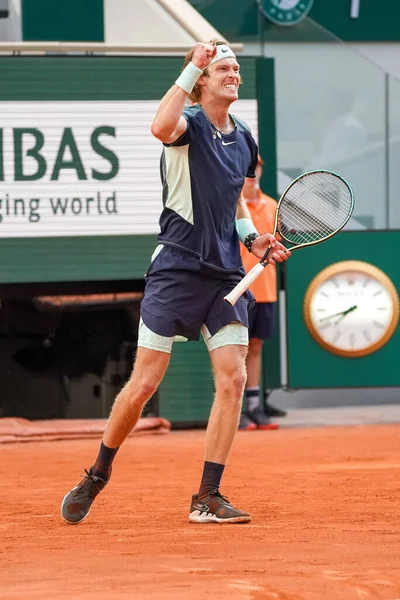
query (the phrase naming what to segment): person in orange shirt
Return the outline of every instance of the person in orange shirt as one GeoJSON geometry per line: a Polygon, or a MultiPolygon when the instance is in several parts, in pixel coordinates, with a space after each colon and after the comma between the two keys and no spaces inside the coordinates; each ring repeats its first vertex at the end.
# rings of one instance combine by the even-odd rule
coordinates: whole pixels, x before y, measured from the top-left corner
{"type": "MultiPolygon", "coordinates": [[[[276,266],[269,264],[251,286],[250,289],[256,300],[256,304],[249,312],[249,347],[246,361],[247,373],[244,406],[239,425],[239,430],[266,429],[277,429],[277,425],[270,422],[271,417],[285,417],[286,412],[273,406],[268,402],[269,390],[265,390],[263,396],[263,407],[260,406],[260,384],[263,341],[273,335],[276,318],[277,285],[276,266]]],[[[259,232],[273,234],[277,204],[276,200],[262,193],[259,182],[262,174],[263,161],[259,155],[255,179],[246,178],[243,193],[254,224],[259,232]]],[[[241,254],[244,267],[247,273],[259,260],[241,244],[241,254]]]]}

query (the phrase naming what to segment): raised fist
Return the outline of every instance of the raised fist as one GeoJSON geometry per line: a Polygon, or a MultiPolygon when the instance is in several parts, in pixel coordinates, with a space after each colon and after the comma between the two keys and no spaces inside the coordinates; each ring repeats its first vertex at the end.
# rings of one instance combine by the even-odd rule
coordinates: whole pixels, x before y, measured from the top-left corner
{"type": "Polygon", "coordinates": [[[209,66],[212,60],[215,56],[218,48],[214,45],[207,43],[205,44],[200,42],[195,45],[192,61],[193,64],[202,70],[209,66]]]}

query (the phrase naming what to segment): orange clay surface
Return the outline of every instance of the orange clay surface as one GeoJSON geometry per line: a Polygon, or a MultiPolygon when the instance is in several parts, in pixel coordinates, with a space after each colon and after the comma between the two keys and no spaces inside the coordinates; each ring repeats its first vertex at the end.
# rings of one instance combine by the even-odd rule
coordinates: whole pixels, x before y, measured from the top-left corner
{"type": "Polygon", "coordinates": [[[239,432],[221,488],[234,504],[251,512],[254,520],[248,525],[189,524],[187,520],[190,497],[197,489],[203,461],[204,431],[173,432],[163,436],[141,436],[129,438],[117,456],[112,481],[95,502],[88,518],[79,525],[67,525],[59,516],[60,501],[97,454],[98,440],[13,444],[0,446],[1,501],[0,508],[0,599],[81,600],[193,600],[202,599],[295,600],[333,600],[400,599],[400,425],[306,429],[286,429],[270,432],[239,432]]]}

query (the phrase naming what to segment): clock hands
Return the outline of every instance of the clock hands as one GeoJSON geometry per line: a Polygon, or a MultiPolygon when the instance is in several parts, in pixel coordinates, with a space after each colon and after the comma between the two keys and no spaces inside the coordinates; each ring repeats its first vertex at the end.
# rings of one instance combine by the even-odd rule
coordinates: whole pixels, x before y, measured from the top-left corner
{"type": "Polygon", "coordinates": [[[357,305],[354,305],[348,309],[344,311],[339,312],[320,319],[320,322],[322,322],[335,317],[340,317],[335,321],[335,325],[345,317],[345,316],[353,311],[358,308],[357,305]]]}
{"type": "Polygon", "coordinates": [[[348,310],[344,311],[342,315],[335,321],[335,325],[336,325],[348,314],[358,308],[357,305],[351,306],[348,310]]]}

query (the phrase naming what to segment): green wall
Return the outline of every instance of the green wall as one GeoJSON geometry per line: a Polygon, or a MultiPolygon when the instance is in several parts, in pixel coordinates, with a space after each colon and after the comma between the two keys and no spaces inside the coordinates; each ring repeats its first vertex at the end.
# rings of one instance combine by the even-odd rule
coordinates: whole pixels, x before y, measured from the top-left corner
{"type": "MultiPolygon", "coordinates": [[[[181,69],[183,62],[183,57],[156,58],[148,57],[55,56],[42,57],[11,56],[0,57],[0,74],[1,78],[0,101],[25,100],[154,100],[160,100],[175,80],[181,69]]],[[[255,76],[255,58],[243,57],[240,62],[244,82],[241,88],[241,99],[255,98],[256,91],[255,76]]]]}
{"type": "Polygon", "coordinates": [[[152,253],[157,244],[156,235],[118,236],[93,236],[50,238],[22,238],[0,239],[0,284],[48,282],[59,282],[143,279],[152,253]]]}
{"type": "Polygon", "coordinates": [[[399,259],[400,231],[365,231],[343,232],[325,243],[295,252],[287,263],[287,331],[288,353],[288,386],[292,388],[300,388],[394,386],[400,386],[400,371],[398,367],[398,358],[400,354],[400,327],[389,342],[377,352],[360,358],[346,358],[334,355],[320,347],[309,334],[303,319],[303,302],[306,291],[312,279],[323,269],[331,264],[345,260],[360,260],[374,265],[385,272],[393,282],[398,291],[400,291],[400,276],[399,259]]]}
{"type": "Polygon", "coordinates": [[[214,395],[214,384],[211,372],[211,364],[205,343],[201,340],[197,342],[176,342],[173,346],[170,364],[159,389],[159,398],[160,414],[175,424],[194,423],[205,423],[208,419],[214,395]]]}
{"type": "Polygon", "coordinates": [[[22,41],[51,41],[74,42],[104,42],[104,29],[103,0],[22,0],[21,6],[22,18],[22,41]]]}
{"type": "MultiPolygon", "coordinates": [[[[258,105],[258,129],[260,153],[264,160],[263,175],[261,181],[261,187],[263,191],[273,197],[277,198],[277,180],[276,131],[275,80],[275,65],[273,59],[259,58],[256,61],[256,78],[258,105]]],[[[273,336],[264,342],[263,349],[263,387],[268,389],[279,388],[281,384],[280,375],[280,351],[279,328],[276,327],[273,336]]],[[[277,324],[279,317],[279,313],[277,313],[277,324]]]]}
{"type": "Polygon", "coordinates": [[[359,18],[354,19],[350,17],[350,0],[336,0],[332,2],[324,0],[314,0],[313,6],[308,16],[341,39],[348,41],[400,41],[400,29],[399,25],[400,15],[400,3],[396,0],[390,0],[389,2],[373,0],[359,0],[360,4],[359,18]]]}
{"type": "MultiPolygon", "coordinates": [[[[335,36],[346,41],[400,41],[400,3],[396,0],[383,1],[371,0],[360,0],[360,14],[358,19],[350,19],[350,0],[314,0],[313,6],[307,19],[292,27],[284,27],[272,24],[267,19],[263,19],[266,39],[270,41],[324,41],[335,36]],[[331,36],[327,36],[321,27],[331,32],[331,36]]],[[[260,23],[256,0],[189,0],[194,7],[219,31],[230,41],[256,41],[260,35],[260,23]]]]}
{"type": "Polygon", "coordinates": [[[274,60],[265,58],[256,58],[256,94],[258,101],[258,125],[259,147],[260,153],[264,160],[263,173],[260,185],[264,192],[277,199],[277,168],[276,143],[275,80],[275,75],[274,60]]]}

